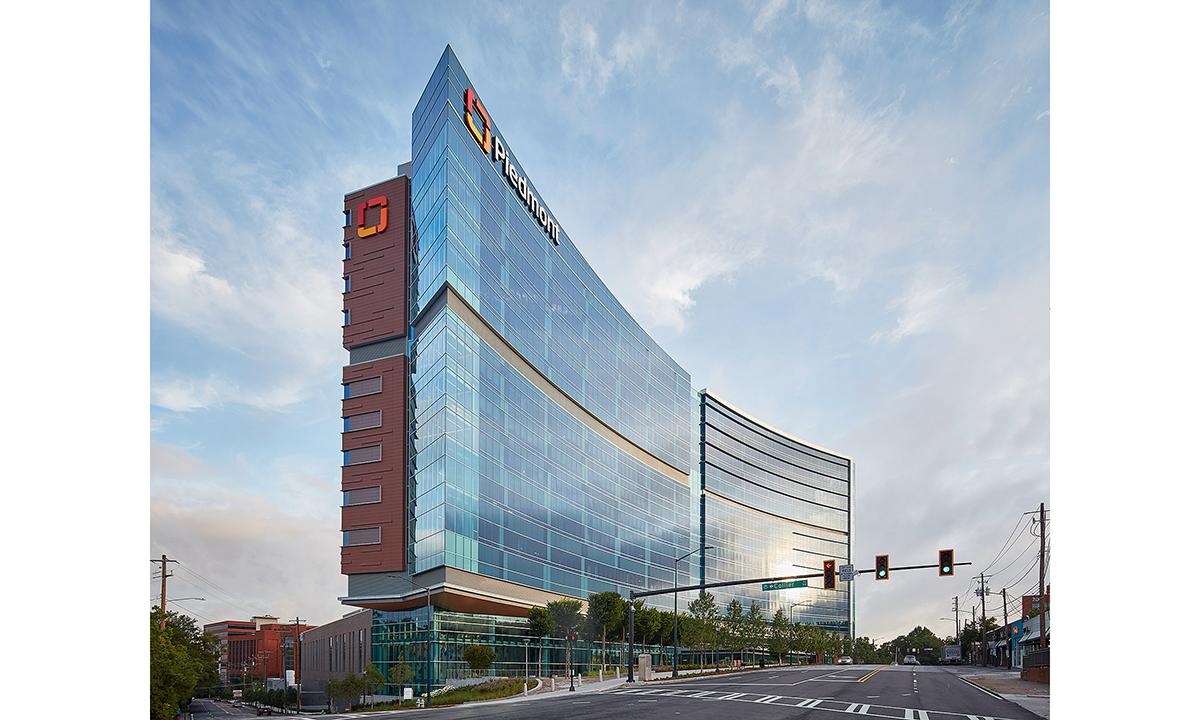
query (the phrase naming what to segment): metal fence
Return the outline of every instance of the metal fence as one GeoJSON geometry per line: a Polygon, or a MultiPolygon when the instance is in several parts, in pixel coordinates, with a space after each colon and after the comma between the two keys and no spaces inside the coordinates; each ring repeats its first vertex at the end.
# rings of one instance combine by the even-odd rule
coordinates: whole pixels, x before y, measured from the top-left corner
{"type": "Polygon", "coordinates": [[[1023,667],[1027,668],[1050,667],[1050,648],[1031,652],[1023,658],[1023,667]]]}

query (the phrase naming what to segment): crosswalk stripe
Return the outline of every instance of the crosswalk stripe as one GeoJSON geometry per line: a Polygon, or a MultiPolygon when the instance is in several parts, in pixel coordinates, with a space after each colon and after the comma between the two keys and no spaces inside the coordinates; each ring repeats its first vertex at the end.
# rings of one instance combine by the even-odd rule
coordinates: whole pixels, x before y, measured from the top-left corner
{"type": "Polygon", "coordinates": [[[781,698],[783,696],[769,695],[764,696],[764,697],[754,701],[754,702],[759,703],[770,703],[776,700],[781,698]]]}
{"type": "Polygon", "coordinates": [[[691,697],[696,698],[703,697],[709,695],[714,694],[715,691],[701,691],[692,695],[691,697]]]}
{"type": "Polygon", "coordinates": [[[845,710],[844,712],[854,712],[858,705],[857,703],[851,703],[845,710]]]}
{"type": "Polygon", "coordinates": [[[871,706],[868,704],[862,704],[856,713],[861,714],[868,714],[868,710],[871,706]]]}
{"type": "Polygon", "coordinates": [[[725,700],[729,700],[744,696],[747,693],[730,693],[717,699],[725,700]]]}

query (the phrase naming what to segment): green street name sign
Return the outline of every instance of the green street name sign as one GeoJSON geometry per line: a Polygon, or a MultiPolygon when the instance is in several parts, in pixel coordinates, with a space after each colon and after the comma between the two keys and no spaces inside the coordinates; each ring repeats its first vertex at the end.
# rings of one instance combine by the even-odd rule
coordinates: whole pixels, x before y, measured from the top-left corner
{"type": "Polygon", "coordinates": [[[762,591],[785,589],[803,587],[808,587],[808,580],[795,580],[793,581],[787,581],[771,583],[766,583],[762,585],[762,591]]]}

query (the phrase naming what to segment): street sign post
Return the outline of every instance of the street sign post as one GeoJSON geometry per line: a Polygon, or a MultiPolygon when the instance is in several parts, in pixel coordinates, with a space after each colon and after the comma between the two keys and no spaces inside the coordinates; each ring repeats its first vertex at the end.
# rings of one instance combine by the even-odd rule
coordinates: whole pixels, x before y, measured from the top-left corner
{"type": "Polygon", "coordinates": [[[855,567],[851,564],[839,566],[839,579],[843,582],[848,582],[853,580],[855,575],[855,567]]]}
{"type": "Polygon", "coordinates": [[[808,580],[796,580],[794,581],[786,581],[770,583],[766,583],[762,585],[762,590],[765,591],[804,587],[808,586],[808,580]]]}

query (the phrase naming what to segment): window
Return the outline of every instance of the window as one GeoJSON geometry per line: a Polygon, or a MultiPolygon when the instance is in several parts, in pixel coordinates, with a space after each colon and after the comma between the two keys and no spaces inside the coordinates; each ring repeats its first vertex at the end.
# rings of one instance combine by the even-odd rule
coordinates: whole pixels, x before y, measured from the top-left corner
{"type": "Polygon", "coordinates": [[[348,326],[350,323],[350,310],[343,310],[343,326],[348,326]]]}
{"type": "Polygon", "coordinates": [[[343,432],[351,432],[365,429],[381,427],[381,410],[372,412],[354,415],[344,418],[344,427],[343,432]]]}
{"type": "Polygon", "coordinates": [[[343,491],[343,507],[357,505],[376,503],[381,502],[381,486],[372,486],[374,487],[358,488],[351,490],[343,491]]]}
{"type": "Polygon", "coordinates": [[[345,251],[344,252],[344,259],[347,260],[351,259],[351,251],[349,242],[343,243],[345,251]]]}
{"type": "Polygon", "coordinates": [[[350,276],[343,276],[344,284],[344,293],[349,293],[351,288],[350,283],[350,276]]]}
{"type": "Polygon", "coordinates": [[[379,544],[381,543],[381,526],[343,531],[343,547],[379,544]]]}
{"type": "Polygon", "coordinates": [[[381,460],[381,445],[370,446],[344,451],[344,466],[378,462],[381,460]]]}
{"type": "Polygon", "coordinates": [[[382,376],[377,376],[344,384],[344,399],[349,399],[382,392],[382,376]]]}

